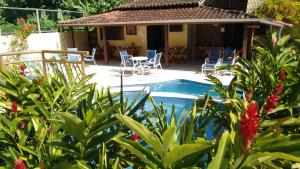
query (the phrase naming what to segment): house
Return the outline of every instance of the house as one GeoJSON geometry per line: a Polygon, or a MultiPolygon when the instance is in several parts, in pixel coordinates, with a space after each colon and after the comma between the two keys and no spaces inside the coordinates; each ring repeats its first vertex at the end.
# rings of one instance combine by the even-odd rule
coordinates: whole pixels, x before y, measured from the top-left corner
{"type": "MultiPolygon", "coordinates": [[[[74,27],[84,26],[89,27],[95,27],[97,31],[97,43],[103,47],[104,60],[107,64],[112,57],[109,51],[109,46],[128,46],[132,44],[140,47],[139,55],[145,55],[147,49],[152,49],[166,51],[169,49],[178,47],[186,49],[187,53],[185,60],[203,60],[207,55],[206,50],[217,47],[226,48],[233,48],[241,51],[241,55],[245,57],[249,56],[253,42],[253,37],[256,31],[260,29],[267,29],[270,27],[283,27],[282,23],[277,23],[269,20],[258,18],[251,14],[245,12],[249,7],[248,1],[245,3],[239,0],[227,0],[236,5],[235,9],[227,5],[218,3],[221,0],[209,0],[205,1],[191,0],[132,0],[115,9],[101,14],[71,20],[63,21],[58,24],[63,27],[69,27],[72,32],[74,27]],[[227,8],[225,10],[219,7],[227,8]],[[241,3],[233,3],[235,1],[241,3]]],[[[167,53],[164,57],[165,65],[169,65],[171,59],[167,53]]]]}

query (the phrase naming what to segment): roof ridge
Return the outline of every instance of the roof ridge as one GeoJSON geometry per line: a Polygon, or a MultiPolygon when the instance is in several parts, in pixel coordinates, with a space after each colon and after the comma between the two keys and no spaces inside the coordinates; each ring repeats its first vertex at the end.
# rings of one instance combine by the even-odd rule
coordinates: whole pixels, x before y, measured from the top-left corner
{"type": "Polygon", "coordinates": [[[135,0],[124,4],[116,8],[116,9],[123,10],[137,9],[141,9],[150,8],[148,9],[157,8],[176,7],[192,6],[196,6],[195,7],[199,5],[199,0],[162,0],[164,1],[158,0],[135,0]]]}

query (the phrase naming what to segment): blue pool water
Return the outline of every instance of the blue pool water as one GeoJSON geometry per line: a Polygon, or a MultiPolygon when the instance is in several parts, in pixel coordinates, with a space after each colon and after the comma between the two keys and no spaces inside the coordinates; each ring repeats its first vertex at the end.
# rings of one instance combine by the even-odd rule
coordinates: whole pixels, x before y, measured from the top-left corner
{"type": "Polygon", "coordinates": [[[150,91],[157,92],[171,92],[183,94],[194,95],[203,95],[206,93],[208,93],[213,96],[217,96],[216,93],[209,91],[213,89],[213,85],[202,83],[186,80],[171,80],[173,81],[168,81],[160,83],[155,84],[151,84],[149,85],[150,89],[150,91]]]}
{"type": "MultiPolygon", "coordinates": [[[[158,83],[147,84],[141,85],[131,85],[127,87],[149,87],[150,92],[161,92],[176,93],[196,96],[203,95],[207,93],[216,99],[217,95],[216,93],[211,91],[212,90],[214,86],[210,84],[201,83],[188,80],[184,80],[180,79],[181,80],[174,80],[158,83]]],[[[170,117],[173,105],[175,106],[175,110],[177,118],[181,115],[179,114],[184,110],[189,111],[193,108],[194,99],[179,98],[169,97],[160,97],[154,96],[153,98],[157,105],[163,102],[164,106],[167,112],[167,117],[170,117]]],[[[207,127],[206,134],[206,138],[210,140],[211,139],[213,138],[213,134],[214,128],[210,125],[208,126],[207,127]]],[[[125,91],[124,96],[128,98],[129,101],[132,101],[139,92],[126,92],[125,91]]],[[[147,111],[153,110],[153,106],[152,105],[148,100],[143,108],[147,111]]],[[[126,87],[128,86],[123,86],[126,87]]]]}
{"type": "Polygon", "coordinates": [[[202,83],[186,80],[170,80],[172,81],[168,81],[159,83],[148,84],[142,85],[134,85],[136,86],[140,86],[149,87],[151,92],[169,92],[182,94],[193,95],[197,96],[207,94],[205,93],[209,93],[212,97],[217,97],[217,95],[216,93],[211,91],[213,89],[213,85],[209,84],[202,83]]]}

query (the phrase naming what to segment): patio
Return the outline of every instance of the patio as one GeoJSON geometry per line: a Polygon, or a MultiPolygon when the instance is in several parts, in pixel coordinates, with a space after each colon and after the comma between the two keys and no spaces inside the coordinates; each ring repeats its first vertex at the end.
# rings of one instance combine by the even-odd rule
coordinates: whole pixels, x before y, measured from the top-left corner
{"type": "MultiPolygon", "coordinates": [[[[123,81],[124,85],[144,84],[151,83],[157,83],[165,81],[173,80],[178,79],[183,79],[200,82],[209,83],[204,79],[206,79],[205,75],[201,74],[201,64],[196,62],[197,63],[188,63],[175,65],[170,68],[166,68],[162,70],[158,69],[151,69],[150,74],[141,75],[137,74],[132,75],[131,72],[125,72],[123,81]]],[[[111,61],[109,65],[99,61],[98,65],[92,65],[86,64],[86,74],[90,74],[95,73],[94,78],[90,81],[97,82],[98,88],[110,86],[113,87],[119,87],[120,83],[120,62],[111,61]]],[[[231,76],[217,76],[222,82],[223,84],[228,85],[233,77],[231,76]]]]}

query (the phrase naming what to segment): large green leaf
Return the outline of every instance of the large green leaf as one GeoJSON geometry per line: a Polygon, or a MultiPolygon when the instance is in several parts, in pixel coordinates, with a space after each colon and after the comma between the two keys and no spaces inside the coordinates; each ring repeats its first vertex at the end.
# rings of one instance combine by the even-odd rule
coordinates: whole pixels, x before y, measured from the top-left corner
{"type": "Polygon", "coordinates": [[[176,130],[175,126],[171,126],[163,133],[162,138],[163,146],[164,150],[162,151],[164,151],[164,155],[169,151],[170,145],[174,140],[176,132],[176,130]]]}
{"type": "Polygon", "coordinates": [[[152,167],[152,168],[161,167],[161,163],[159,159],[156,157],[155,157],[153,153],[142,146],[139,143],[131,141],[126,139],[120,138],[113,138],[114,141],[120,144],[130,151],[138,157],[144,162],[148,165],[152,167]]]}
{"type": "Polygon", "coordinates": [[[80,119],[76,116],[66,112],[64,113],[58,113],[63,120],[65,121],[61,122],[58,123],[60,123],[62,128],[69,133],[76,137],[79,141],[84,142],[85,140],[85,136],[84,132],[85,128],[85,121],[84,121],[80,119]]]}
{"type": "Polygon", "coordinates": [[[129,117],[123,115],[119,115],[119,114],[115,116],[124,124],[132,130],[136,132],[143,140],[153,148],[155,152],[159,154],[161,156],[163,155],[163,151],[162,144],[159,139],[158,139],[156,135],[155,135],[145,127],[145,126],[138,122],[134,120],[129,117]]]}
{"type": "Polygon", "coordinates": [[[216,154],[211,163],[209,164],[208,169],[221,169],[228,165],[230,160],[230,156],[229,158],[226,154],[230,151],[230,145],[231,141],[230,140],[230,136],[228,131],[225,131],[223,134],[219,143],[218,149],[216,154]]]}
{"type": "Polygon", "coordinates": [[[176,147],[171,151],[168,152],[165,156],[163,160],[163,166],[166,168],[170,167],[173,163],[178,161],[185,157],[194,153],[199,152],[206,153],[205,149],[206,150],[210,149],[213,145],[212,143],[205,141],[199,140],[194,143],[192,143],[180,145],[176,147]]]}

